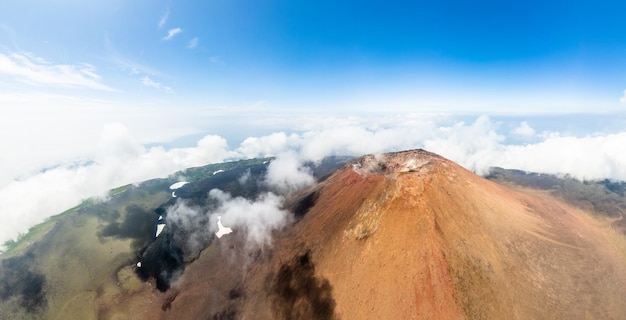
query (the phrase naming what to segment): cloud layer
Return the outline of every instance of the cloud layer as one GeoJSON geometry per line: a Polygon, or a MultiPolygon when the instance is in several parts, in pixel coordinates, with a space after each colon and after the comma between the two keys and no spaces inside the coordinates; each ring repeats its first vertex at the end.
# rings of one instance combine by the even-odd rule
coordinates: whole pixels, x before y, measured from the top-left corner
{"type": "Polygon", "coordinates": [[[161,89],[168,93],[172,93],[173,94],[174,92],[172,88],[167,86],[163,86],[161,83],[153,81],[149,76],[145,76],[141,78],[141,80],[142,84],[147,87],[153,87],[151,88],[161,89]]]}
{"type": "Polygon", "coordinates": [[[161,28],[164,26],[167,21],[169,17],[170,12],[169,7],[161,17],[158,22],[158,27],[161,28]]]}
{"type": "MultiPolygon", "coordinates": [[[[279,132],[245,139],[240,145],[232,148],[222,136],[208,135],[199,140],[194,147],[165,149],[159,146],[148,148],[135,142],[125,126],[118,124],[107,125],[101,132],[93,162],[86,165],[59,166],[3,185],[0,190],[0,211],[5,215],[0,230],[0,244],[46,218],[78,204],[80,200],[95,195],[101,195],[111,188],[156,177],[162,177],[184,168],[233,159],[272,156],[279,156],[270,166],[266,179],[277,191],[287,192],[314,182],[302,164],[306,161],[318,161],[329,155],[355,155],[421,148],[440,154],[480,174],[484,174],[493,166],[556,174],[568,174],[579,179],[626,179],[626,132],[580,136],[569,136],[555,132],[538,132],[523,120],[507,131],[489,117],[482,116],[469,123],[432,118],[391,120],[387,119],[335,121],[333,126],[291,133],[279,132]],[[534,143],[512,144],[507,142],[507,135],[523,135],[534,143]]],[[[237,219],[229,218],[230,212],[235,212],[246,206],[245,201],[223,207],[224,223],[238,224],[237,219]]],[[[267,197],[264,201],[270,202],[276,199],[267,197]]]]}
{"type": "Polygon", "coordinates": [[[18,81],[31,85],[42,86],[51,86],[75,88],[84,88],[108,91],[114,91],[114,89],[101,83],[101,76],[97,74],[94,66],[90,64],[54,64],[29,53],[14,53],[7,55],[0,53],[0,75],[7,75],[18,81]]]}

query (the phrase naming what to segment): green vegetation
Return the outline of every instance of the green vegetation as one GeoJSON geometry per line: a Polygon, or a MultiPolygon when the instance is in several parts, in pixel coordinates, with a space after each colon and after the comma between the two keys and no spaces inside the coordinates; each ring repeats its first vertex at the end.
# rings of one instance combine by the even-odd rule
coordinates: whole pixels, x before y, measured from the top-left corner
{"type": "MultiPolygon", "coordinates": [[[[164,179],[154,179],[141,183],[139,189],[145,192],[136,193],[132,192],[133,196],[147,196],[163,190],[180,177],[190,182],[198,181],[212,176],[217,170],[227,170],[239,167],[261,164],[273,158],[262,158],[258,159],[241,160],[222,163],[217,163],[199,167],[190,168],[177,172],[169,177],[164,179]]],[[[30,228],[27,233],[21,233],[17,239],[12,239],[7,241],[3,244],[4,250],[0,249],[0,254],[10,256],[18,254],[22,252],[53,228],[57,221],[68,214],[93,206],[98,202],[95,198],[91,198],[82,201],[79,205],[54,216],[48,218],[43,222],[30,228]]],[[[121,196],[131,190],[136,191],[132,184],[129,184],[111,189],[107,194],[110,197],[121,196]]]]}
{"type": "MultiPolygon", "coordinates": [[[[170,185],[181,180],[193,182],[187,188],[188,195],[206,194],[205,187],[216,186],[226,188],[232,184],[240,185],[237,179],[252,168],[252,174],[263,174],[265,158],[227,162],[183,170],[164,178],[151,179],[143,182],[116,187],[106,193],[105,199],[95,197],[83,201],[77,206],[49,218],[15,238],[6,242],[4,252],[0,252],[0,318],[19,319],[85,319],[98,318],[101,311],[104,318],[109,318],[106,308],[101,307],[119,303],[118,298],[123,290],[138,292],[151,287],[141,282],[134,271],[140,249],[153,239],[157,208],[172,201],[170,185]],[[214,175],[218,170],[225,170],[224,174],[214,175]]],[[[251,182],[250,192],[254,192],[257,185],[251,182]]]]}
{"type": "Polygon", "coordinates": [[[54,216],[49,217],[43,222],[30,228],[27,233],[20,233],[15,241],[12,239],[7,241],[3,244],[4,248],[0,253],[4,255],[11,256],[21,253],[50,230],[54,227],[55,223],[68,214],[72,213],[95,204],[95,200],[91,198],[81,202],[78,206],[74,207],[54,216]]]}
{"type": "MultiPolygon", "coordinates": [[[[180,177],[190,182],[198,181],[212,176],[217,170],[227,170],[243,166],[261,164],[274,158],[241,160],[228,162],[211,164],[199,167],[190,168],[177,172],[169,177],[164,179],[154,179],[142,182],[138,188],[133,187],[133,183],[111,189],[107,194],[109,197],[120,196],[123,198],[129,196],[142,198],[146,196],[161,192],[180,177]],[[131,191],[143,191],[141,192],[129,192],[131,191]]],[[[43,222],[30,228],[28,232],[19,234],[18,238],[6,241],[3,245],[4,249],[0,248],[0,254],[8,256],[16,255],[22,252],[53,228],[56,223],[63,217],[71,213],[88,207],[92,207],[98,203],[97,198],[90,198],[83,201],[77,206],[67,210],[61,213],[48,218],[43,222]]]]}
{"type": "Polygon", "coordinates": [[[123,186],[121,186],[110,190],[109,189],[108,196],[114,196],[123,192],[127,190],[133,184],[128,184],[123,186]]]}
{"type": "Polygon", "coordinates": [[[176,173],[174,176],[179,176],[184,177],[187,181],[192,182],[201,180],[209,177],[213,175],[216,171],[221,170],[227,170],[239,167],[246,166],[262,164],[267,161],[274,159],[272,158],[254,158],[256,159],[240,160],[234,161],[214,164],[210,164],[205,166],[189,168],[176,173]]]}

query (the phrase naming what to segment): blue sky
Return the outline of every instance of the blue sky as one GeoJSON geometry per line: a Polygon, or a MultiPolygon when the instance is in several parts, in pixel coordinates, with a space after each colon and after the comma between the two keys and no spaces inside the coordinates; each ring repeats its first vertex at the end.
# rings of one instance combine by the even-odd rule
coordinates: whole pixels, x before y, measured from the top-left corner
{"type": "Polygon", "coordinates": [[[5,4],[0,17],[0,38],[4,54],[26,52],[54,64],[89,64],[100,78],[97,82],[115,91],[72,90],[69,94],[133,103],[137,100],[191,106],[247,106],[262,103],[273,109],[312,109],[333,112],[339,107],[349,110],[379,111],[378,100],[384,100],[400,111],[506,112],[616,112],[624,109],[619,100],[626,88],[626,40],[623,34],[626,23],[621,14],[626,6],[621,2],[529,1],[512,3],[497,1],[466,2],[462,1],[422,2],[335,1],[308,3],[289,1],[188,1],[174,3],[162,1],[46,1],[22,1],[5,4]]]}
{"type": "Polygon", "coordinates": [[[423,1],[244,1],[240,0],[168,1],[23,0],[3,3],[0,10],[0,165],[0,212],[14,212],[0,228],[0,242],[48,216],[75,205],[82,199],[126,183],[163,176],[186,167],[230,159],[295,153],[302,162],[330,154],[359,154],[425,147],[481,174],[493,166],[572,175],[580,179],[626,179],[626,67],[626,3],[619,1],[423,1]]]}

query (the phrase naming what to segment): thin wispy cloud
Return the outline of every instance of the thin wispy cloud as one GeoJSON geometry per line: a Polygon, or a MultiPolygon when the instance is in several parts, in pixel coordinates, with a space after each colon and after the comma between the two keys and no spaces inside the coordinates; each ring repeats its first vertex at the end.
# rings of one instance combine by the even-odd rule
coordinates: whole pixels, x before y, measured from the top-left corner
{"type": "Polygon", "coordinates": [[[144,76],[141,80],[142,84],[147,87],[150,87],[163,90],[168,93],[172,93],[171,94],[175,93],[172,88],[167,86],[163,86],[161,83],[153,81],[149,76],[144,76]]]}
{"type": "Polygon", "coordinates": [[[158,75],[161,73],[151,67],[137,62],[125,57],[118,55],[109,55],[108,60],[116,65],[122,71],[127,72],[132,75],[145,74],[154,75],[158,75]]]}
{"type": "Polygon", "coordinates": [[[96,71],[96,69],[93,65],[85,63],[75,64],[54,64],[32,54],[28,53],[13,53],[8,55],[0,54],[0,75],[5,75],[11,77],[15,80],[24,83],[37,86],[53,86],[73,88],[84,88],[108,91],[115,91],[114,89],[106,85],[101,82],[102,78],[96,71]]]}
{"type": "Polygon", "coordinates": [[[166,41],[167,41],[171,39],[176,35],[182,32],[182,29],[180,28],[176,28],[168,30],[168,34],[164,37],[162,39],[166,41]]]}
{"type": "Polygon", "coordinates": [[[145,86],[157,88],[160,88],[160,84],[156,82],[153,81],[150,77],[146,76],[144,76],[141,80],[142,84],[145,86]]]}
{"type": "Polygon", "coordinates": [[[164,26],[167,21],[169,17],[170,12],[169,7],[160,19],[159,18],[158,27],[161,28],[164,26]]]}
{"type": "Polygon", "coordinates": [[[194,38],[190,40],[187,47],[190,49],[191,49],[195,48],[198,44],[199,40],[198,37],[194,37],[194,38]]]}
{"type": "Polygon", "coordinates": [[[620,99],[620,103],[622,104],[626,104],[626,90],[624,90],[623,95],[620,99]]]}

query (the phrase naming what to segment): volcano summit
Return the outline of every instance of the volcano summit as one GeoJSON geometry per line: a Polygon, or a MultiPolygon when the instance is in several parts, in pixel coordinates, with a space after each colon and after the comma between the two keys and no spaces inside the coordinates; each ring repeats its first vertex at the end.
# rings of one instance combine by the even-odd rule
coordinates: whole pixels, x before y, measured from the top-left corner
{"type": "MultiPolygon", "coordinates": [[[[91,298],[74,298],[48,289],[47,307],[35,308],[32,314],[69,319],[79,309],[84,318],[207,319],[624,319],[626,315],[626,239],[609,224],[624,212],[617,212],[612,216],[603,216],[574,205],[546,190],[511,184],[499,184],[478,176],[448,160],[422,149],[359,158],[346,163],[316,184],[286,196],[279,209],[292,213],[283,227],[273,229],[271,242],[251,246],[245,228],[232,227],[232,233],[204,240],[205,246],[192,258],[180,258],[185,264],[166,291],[155,290],[151,277],[142,282],[131,271],[136,265],[120,254],[115,268],[91,281],[91,298]]],[[[50,280],[63,278],[45,269],[51,261],[31,270],[46,276],[45,289],[52,285],[50,280]]],[[[178,201],[201,184],[191,182],[180,189],[180,198],[169,199],[169,206],[178,201]]],[[[35,245],[27,251],[30,260],[45,259],[46,254],[35,245]]],[[[6,262],[17,257],[4,259],[1,272],[4,289],[11,270],[6,262]]],[[[176,238],[163,238],[163,242],[176,246],[176,238]]],[[[182,257],[186,257],[185,246],[178,245],[182,257]]],[[[228,177],[229,170],[215,177],[228,177]]],[[[159,247],[149,243],[149,251],[159,247]]],[[[54,230],[43,239],[54,236],[54,230]]]]}

